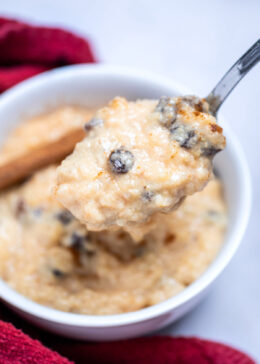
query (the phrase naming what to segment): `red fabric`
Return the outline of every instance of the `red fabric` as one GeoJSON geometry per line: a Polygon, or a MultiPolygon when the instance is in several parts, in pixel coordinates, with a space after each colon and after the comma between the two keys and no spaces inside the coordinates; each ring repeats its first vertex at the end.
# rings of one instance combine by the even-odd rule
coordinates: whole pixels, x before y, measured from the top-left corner
{"type": "Polygon", "coordinates": [[[83,63],[96,62],[88,41],[67,31],[55,28],[40,27],[30,25],[17,21],[4,18],[0,18],[0,93],[21,81],[27,78],[52,68],[65,65],[83,63]]]}
{"type": "MultiPolygon", "coordinates": [[[[48,349],[38,341],[32,339],[9,323],[0,321],[0,364],[68,364],[72,362],[56,353],[56,350],[69,358],[78,364],[156,364],[251,364],[255,363],[247,356],[236,350],[224,345],[195,338],[152,337],[111,343],[84,343],[61,338],[38,329],[14,315],[0,303],[0,317],[4,320],[10,321],[32,336],[41,340],[55,351],[48,349]]],[[[80,63],[95,62],[95,58],[87,41],[67,31],[51,28],[32,26],[18,21],[0,18],[0,93],[19,82],[27,78],[49,69],[64,65],[80,63]]]]}
{"type": "MultiPolygon", "coordinates": [[[[58,349],[72,359],[75,363],[82,364],[88,363],[95,364],[255,364],[253,360],[246,355],[225,345],[195,338],[152,337],[109,343],[79,343],[72,341],[56,345],[58,349]]],[[[57,364],[71,364],[72,362],[53,351],[46,348],[38,340],[33,340],[19,330],[15,329],[11,324],[0,321],[0,364],[44,364],[48,363],[57,364]]]]}
{"type": "Polygon", "coordinates": [[[39,341],[31,339],[30,337],[24,334],[19,330],[15,329],[14,326],[8,323],[0,322],[0,363],[3,364],[44,364],[50,363],[55,364],[68,364],[72,363],[55,352],[48,349],[42,345],[39,341]]]}
{"type": "Polygon", "coordinates": [[[88,363],[95,364],[187,364],[255,364],[253,360],[239,351],[225,345],[196,338],[178,338],[157,336],[157,337],[140,338],[136,339],[110,343],[99,343],[77,344],[68,345],[63,349],[63,353],[80,364],[88,363]]]}

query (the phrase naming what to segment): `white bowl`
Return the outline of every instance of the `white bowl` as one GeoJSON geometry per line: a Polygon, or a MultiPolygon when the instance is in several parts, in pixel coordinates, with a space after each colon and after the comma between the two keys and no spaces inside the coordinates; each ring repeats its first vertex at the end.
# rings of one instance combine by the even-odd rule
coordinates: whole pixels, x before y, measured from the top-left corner
{"type": "MultiPolygon", "coordinates": [[[[251,206],[251,187],[248,167],[240,145],[226,123],[224,129],[227,140],[227,148],[215,158],[215,166],[222,179],[229,212],[229,223],[224,244],[219,254],[203,275],[178,295],[151,307],[134,312],[116,315],[103,316],[83,315],[62,312],[38,304],[24,297],[13,290],[0,279],[0,297],[5,302],[16,312],[35,324],[56,333],[69,337],[92,340],[108,340],[128,338],[142,335],[161,328],[178,319],[194,307],[201,299],[215,280],[227,265],[238,248],[247,225],[251,206]]],[[[133,100],[140,98],[157,98],[162,95],[190,94],[191,92],[177,85],[173,82],[153,74],[124,68],[99,65],[81,65],[67,67],[45,73],[22,83],[4,94],[0,99],[0,143],[5,139],[6,133],[23,119],[57,106],[67,103],[79,104],[92,107],[103,105],[115,96],[120,95],[133,100]]],[[[220,116],[221,125],[225,124],[220,116]]]]}

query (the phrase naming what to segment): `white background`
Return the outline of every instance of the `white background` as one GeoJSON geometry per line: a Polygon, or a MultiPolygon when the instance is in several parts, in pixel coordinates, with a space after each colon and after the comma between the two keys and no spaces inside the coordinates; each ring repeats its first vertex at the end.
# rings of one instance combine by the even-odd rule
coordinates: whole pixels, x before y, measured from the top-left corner
{"type": "MultiPolygon", "coordinates": [[[[99,60],[106,63],[133,66],[158,72],[190,87],[199,95],[206,95],[231,64],[260,37],[260,1],[247,0],[186,0],[182,1],[166,0],[44,0],[0,0],[0,14],[20,17],[26,20],[49,25],[64,26],[89,37],[92,41],[99,60]]],[[[175,335],[194,335],[229,343],[246,351],[260,360],[260,228],[259,211],[260,197],[259,186],[260,169],[259,164],[260,142],[260,63],[241,83],[227,101],[223,108],[223,113],[238,136],[245,150],[251,170],[254,190],[252,217],[241,248],[229,266],[217,282],[213,290],[201,305],[176,324],[163,331],[175,335]]]]}

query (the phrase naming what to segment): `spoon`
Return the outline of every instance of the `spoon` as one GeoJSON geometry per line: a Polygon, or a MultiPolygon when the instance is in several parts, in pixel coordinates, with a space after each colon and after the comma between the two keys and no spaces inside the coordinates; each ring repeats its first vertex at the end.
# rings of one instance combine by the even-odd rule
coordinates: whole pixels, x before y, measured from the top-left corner
{"type": "Polygon", "coordinates": [[[227,97],[234,88],[248,72],[250,70],[260,61],[260,38],[245,54],[240,57],[237,61],[227,72],[211,92],[206,98],[206,101],[209,103],[211,115],[212,113],[215,117],[219,109],[227,97]]]}

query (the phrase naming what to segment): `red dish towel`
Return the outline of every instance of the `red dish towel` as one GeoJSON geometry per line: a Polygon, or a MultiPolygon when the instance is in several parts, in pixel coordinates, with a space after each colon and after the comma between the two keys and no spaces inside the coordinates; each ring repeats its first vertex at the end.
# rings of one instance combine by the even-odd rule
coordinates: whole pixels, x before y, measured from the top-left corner
{"type": "Polygon", "coordinates": [[[27,78],[52,68],[72,64],[95,62],[95,59],[88,41],[67,31],[55,28],[33,26],[17,21],[4,18],[0,18],[0,93],[21,81],[27,78]]]}
{"type": "Polygon", "coordinates": [[[69,364],[73,363],[82,364],[255,364],[253,360],[246,355],[225,345],[195,338],[181,338],[159,337],[143,338],[111,343],[78,343],[72,341],[70,344],[66,343],[59,349],[74,361],[71,361],[50,350],[45,347],[38,341],[32,339],[10,324],[6,323],[0,321],[0,364],[69,364]]]}
{"type": "MultiPolygon", "coordinates": [[[[28,324],[20,320],[0,304],[0,315],[2,319],[14,322],[34,337],[38,337],[54,349],[71,359],[70,360],[45,347],[38,341],[32,339],[8,323],[0,321],[0,364],[67,364],[71,363],[84,364],[194,364],[251,364],[255,363],[247,355],[224,345],[195,338],[181,338],[159,337],[146,338],[110,343],[84,343],[56,337],[45,333],[39,329],[34,329],[28,324]]],[[[91,49],[87,41],[67,31],[54,28],[38,27],[29,25],[18,21],[0,18],[0,93],[22,80],[52,68],[70,64],[96,62],[91,49]]]]}

